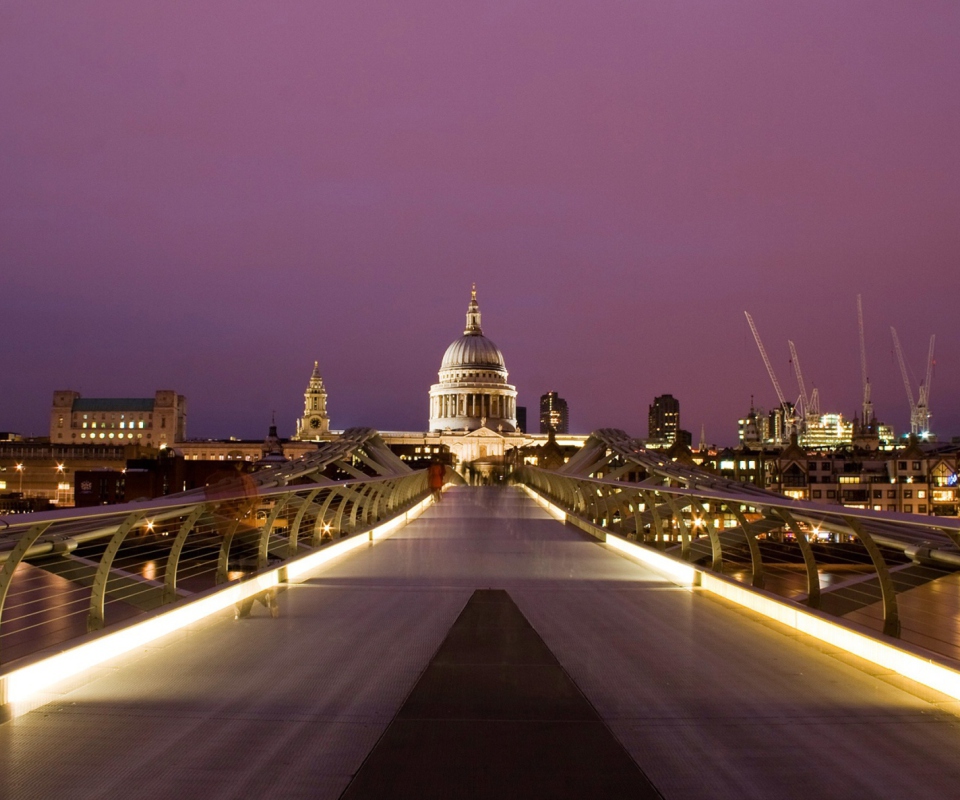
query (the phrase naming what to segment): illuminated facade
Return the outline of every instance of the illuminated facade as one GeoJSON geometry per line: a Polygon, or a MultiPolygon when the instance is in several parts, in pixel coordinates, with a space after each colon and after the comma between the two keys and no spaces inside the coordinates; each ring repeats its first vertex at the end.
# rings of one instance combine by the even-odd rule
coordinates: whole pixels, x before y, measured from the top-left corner
{"type": "Polygon", "coordinates": [[[50,423],[50,441],[54,444],[108,444],[113,445],[138,444],[156,447],[169,446],[186,439],[186,402],[184,397],[171,390],[158,390],[153,398],[83,398],[77,391],[59,390],[54,392],[50,423]]]}
{"type": "Polygon", "coordinates": [[[564,434],[569,433],[569,414],[567,402],[554,391],[541,395],[540,402],[540,433],[547,433],[551,430],[557,433],[564,434]]]}
{"type": "Polygon", "coordinates": [[[679,401],[670,394],[654,397],[653,405],[649,406],[648,417],[648,434],[650,441],[672,443],[676,441],[680,427],[680,414],[679,401]]]}
{"type": "Polygon", "coordinates": [[[507,383],[508,374],[501,351],[482,333],[480,313],[474,286],[466,317],[466,327],[462,336],[449,345],[444,355],[438,375],[439,382],[431,386],[429,397],[430,404],[429,431],[474,431],[482,428],[509,433],[516,431],[516,388],[507,383]]]}

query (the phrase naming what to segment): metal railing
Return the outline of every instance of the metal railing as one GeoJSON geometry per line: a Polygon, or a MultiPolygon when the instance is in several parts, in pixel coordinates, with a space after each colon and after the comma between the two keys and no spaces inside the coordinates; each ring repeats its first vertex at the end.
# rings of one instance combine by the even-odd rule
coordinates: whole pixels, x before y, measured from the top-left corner
{"type": "MultiPolygon", "coordinates": [[[[955,630],[960,607],[960,591],[952,590],[960,565],[960,520],[882,512],[795,500],[753,487],[745,487],[650,454],[640,454],[632,465],[645,464],[647,478],[637,484],[523,466],[514,475],[514,482],[524,484],[578,519],[750,587],[779,595],[783,600],[815,609],[848,623],[898,638],[960,661],[960,632],[955,630]]],[[[580,459],[580,467],[601,462],[613,475],[624,475],[623,459],[608,451],[580,459]]]]}
{"type": "Polygon", "coordinates": [[[426,497],[429,491],[426,471],[375,477],[284,486],[279,474],[301,477],[303,470],[291,465],[278,470],[240,478],[230,483],[159,500],[13,516],[0,521],[0,660],[3,664],[116,622],[184,600],[197,593],[236,582],[342,538],[356,535],[400,514],[426,497]]]}

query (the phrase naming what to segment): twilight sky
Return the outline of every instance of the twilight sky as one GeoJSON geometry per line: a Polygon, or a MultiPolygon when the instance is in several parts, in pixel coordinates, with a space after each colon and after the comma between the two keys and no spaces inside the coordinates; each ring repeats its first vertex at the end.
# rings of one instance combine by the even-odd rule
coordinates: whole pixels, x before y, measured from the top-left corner
{"type": "Polygon", "coordinates": [[[647,404],[664,391],[680,398],[682,426],[712,442],[732,443],[752,393],[767,408],[777,402],[742,313],[752,311],[787,395],[797,396],[786,340],[795,340],[808,384],[819,387],[823,408],[853,415],[861,402],[855,296],[863,293],[869,368],[878,415],[901,432],[909,413],[888,330],[894,324],[919,383],[930,333],[937,333],[937,361],[931,396],[934,431],[960,435],[960,12],[955,0],[641,2],[637,0],[450,2],[446,0],[203,0],[7,0],[0,16],[0,430],[45,434],[53,389],[75,388],[87,396],[148,396],[159,387],[187,395],[191,437],[263,436],[275,408],[281,435],[291,435],[314,359],[320,360],[334,428],[363,424],[386,430],[425,428],[428,392],[445,348],[462,331],[471,280],[477,282],[485,333],[503,349],[510,375],[533,419],[540,394],[553,389],[569,400],[574,432],[612,425],[645,436],[647,404]]]}

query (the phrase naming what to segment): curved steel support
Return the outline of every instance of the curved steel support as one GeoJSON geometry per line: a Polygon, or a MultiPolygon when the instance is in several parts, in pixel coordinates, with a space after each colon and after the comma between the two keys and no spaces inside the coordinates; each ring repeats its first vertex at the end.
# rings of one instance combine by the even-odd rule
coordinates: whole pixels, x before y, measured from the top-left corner
{"type": "Polygon", "coordinates": [[[654,492],[644,492],[643,494],[647,508],[651,515],[652,526],[655,539],[662,547],[664,542],[663,537],[662,521],[657,510],[657,499],[654,492]]]}
{"type": "Polygon", "coordinates": [[[722,549],[719,535],[715,527],[711,523],[710,515],[698,499],[690,497],[691,506],[699,509],[701,519],[710,541],[712,557],[711,569],[717,572],[722,572],[722,549]]]}
{"type": "Polygon", "coordinates": [[[772,510],[779,518],[785,522],[793,533],[799,545],[804,562],[807,581],[807,605],[812,608],[820,608],[821,591],[818,571],[814,553],[810,543],[793,516],[787,509],[773,508],[772,510]]]}
{"type": "Polygon", "coordinates": [[[25,534],[20,538],[0,569],[0,623],[2,623],[2,617],[5,600],[12,582],[14,573],[29,549],[36,541],[53,523],[48,522],[35,525],[29,528],[25,534]]]}
{"type": "Polygon", "coordinates": [[[671,508],[675,519],[677,519],[681,537],[681,558],[689,561],[691,537],[690,531],[682,512],[682,507],[673,495],[666,493],[664,496],[671,508]]]}
{"type": "Polygon", "coordinates": [[[319,487],[310,491],[303,500],[303,502],[298,510],[293,523],[290,528],[288,543],[288,548],[290,555],[295,555],[299,547],[299,533],[303,519],[308,509],[313,505],[313,501],[323,488],[319,487]]]}
{"type": "Polygon", "coordinates": [[[133,528],[147,516],[145,512],[137,511],[127,516],[113,535],[102,556],[92,585],[90,604],[87,621],[87,628],[88,632],[101,629],[104,625],[104,612],[106,588],[113,562],[125,538],[133,528]]]}
{"type": "Polygon", "coordinates": [[[764,588],[764,571],[759,544],[746,519],[738,503],[727,503],[726,507],[733,513],[743,531],[749,549],[751,560],[751,585],[757,588],[764,588]]]}
{"type": "Polygon", "coordinates": [[[315,520],[311,540],[311,547],[319,547],[322,542],[324,533],[332,535],[332,525],[330,530],[325,530],[325,516],[335,497],[341,494],[341,489],[331,489],[319,511],[315,520]]]}
{"type": "Polygon", "coordinates": [[[269,541],[273,526],[279,514],[285,508],[290,496],[284,496],[276,501],[274,507],[271,511],[261,531],[258,543],[258,547],[257,551],[258,555],[257,566],[258,570],[266,568],[269,563],[269,541]]]}
{"type": "Polygon", "coordinates": [[[180,557],[187,538],[201,516],[209,510],[209,506],[202,504],[194,509],[183,522],[171,546],[164,573],[164,587],[161,603],[166,604],[174,602],[177,598],[177,574],[180,557]]]}
{"type": "Polygon", "coordinates": [[[215,581],[216,586],[228,582],[229,562],[229,555],[233,539],[243,518],[247,516],[250,512],[249,511],[230,522],[223,536],[218,561],[218,566],[215,581]]]}
{"type": "Polygon", "coordinates": [[[858,519],[848,516],[843,516],[844,520],[864,546],[874,564],[881,590],[884,623],[883,628],[883,633],[893,637],[900,637],[900,623],[896,598],[895,589],[888,568],[880,550],[870,534],[866,532],[858,519]]]}

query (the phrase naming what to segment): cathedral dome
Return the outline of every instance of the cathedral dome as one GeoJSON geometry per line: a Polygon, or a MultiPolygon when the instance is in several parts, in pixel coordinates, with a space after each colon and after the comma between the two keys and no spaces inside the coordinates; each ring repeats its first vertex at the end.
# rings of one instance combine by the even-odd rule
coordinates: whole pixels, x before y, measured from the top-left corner
{"type": "Polygon", "coordinates": [[[474,285],[466,317],[466,327],[462,336],[450,344],[444,354],[438,376],[439,382],[430,388],[430,430],[476,430],[485,426],[495,430],[515,431],[516,427],[516,388],[507,383],[508,376],[503,355],[498,347],[482,333],[479,309],[474,285]]]}
{"type": "Polygon", "coordinates": [[[473,333],[464,335],[450,344],[443,357],[440,370],[476,367],[491,367],[499,369],[505,369],[504,357],[498,347],[489,339],[478,333],[473,333]]]}

